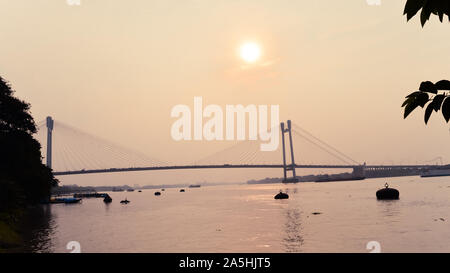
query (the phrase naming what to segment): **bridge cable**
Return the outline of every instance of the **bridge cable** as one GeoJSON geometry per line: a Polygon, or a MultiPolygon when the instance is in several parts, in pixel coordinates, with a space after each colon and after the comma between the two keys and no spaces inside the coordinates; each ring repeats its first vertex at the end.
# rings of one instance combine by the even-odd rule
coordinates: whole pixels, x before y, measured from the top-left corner
{"type": "Polygon", "coordinates": [[[338,150],[332,146],[328,144],[320,139],[316,137],[312,134],[298,125],[294,123],[292,123],[295,128],[299,129],[303,132],[311,137],[317,141],[331,149],[335,152],[346,158],[356,164],[358,165],[361,163],[359,163],[350,157],[343,153],[338,150]]]}
{"type": "Polygon", "coordinates": [[[338,159],[345,163],[349,165],[353,165],[338,155],[330,151],[316,143],[311,140],[307,137],[303,135],[296,131],[293,131],[294,134],[301,137],[314,145],[324,151],[338,159]]]}

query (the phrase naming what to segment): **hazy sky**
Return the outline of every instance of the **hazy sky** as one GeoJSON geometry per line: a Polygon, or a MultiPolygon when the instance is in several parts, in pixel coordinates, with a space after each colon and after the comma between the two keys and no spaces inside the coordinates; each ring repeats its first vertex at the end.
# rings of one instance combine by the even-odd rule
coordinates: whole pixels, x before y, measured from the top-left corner
{"type": "MultiPolygon", "coordinates": [[[[188,161],[203,157],[229,146],[230,142],[176,142],[171,138],[170,129],[174,120],[169,113],[176,104],[193,105],[193,96],[202,96],[205,104],[280,105],[280,119],[290,119],[360,162],[392,164],[422,163],[441,155],[446,163],[450,161],[450,131],[441,114],[433,115],[427,127],[423,121],[423,110],[417,111],[404,121],[401,105],[405,96],[416,89],[423,80],[438,81],[449,77],[450,65],[449,23],[439,23],[435,17],[422,29],[417,17],[408,23],[402,14],[405,1],[382,1],[381,6],[369,6],[365,0],[327,1],[247,0],[131,0],[81,0],[81,6],[69,6],[65,0],[0,0],[0,75],[11,83],[19,97],[31,103],[33,116],[39,121],[50,115],[58,120],[119,144],[167,161],[183,160],[188,161]],[[247,67],[238,55],[238,49],[246,40],[260,44],[263,53],[260,63],[247,67]]],[[[196,171],[190,173],[193,180],[221,176],[229,172],[221,171],[216,173],[196,171]]],[[[168,173],[151,175],[162,182],[175,180],[168,173]]],[[[266,172],[245,172],[245,177],[265,176],[266,172]]],[[[243,172],[234,171],[234,180],[243,172]]],[[[272,173],[281,176],[281,170],[272,173]]]]}

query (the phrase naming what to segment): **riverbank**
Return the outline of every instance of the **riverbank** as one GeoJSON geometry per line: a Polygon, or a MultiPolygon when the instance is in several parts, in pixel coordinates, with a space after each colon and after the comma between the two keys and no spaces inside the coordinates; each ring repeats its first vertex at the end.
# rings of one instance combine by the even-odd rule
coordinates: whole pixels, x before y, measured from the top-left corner
{"type": "Polygon", "coordinates": [[[23,215],[23,210],[15,210],[13,211],[0,213],[0,253],[8,252],[9,250],[20,247],[23,243],[23,239],[20,234],[18,226],[20,219],[23,215]]]}

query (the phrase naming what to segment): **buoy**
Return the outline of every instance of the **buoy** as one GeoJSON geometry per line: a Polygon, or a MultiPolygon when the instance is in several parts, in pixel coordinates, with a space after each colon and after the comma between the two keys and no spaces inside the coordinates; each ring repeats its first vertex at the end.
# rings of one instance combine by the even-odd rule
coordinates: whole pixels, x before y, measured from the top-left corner
{"type": "Polygon", "coordinates": [[[160,194],[162,193],[158,192],[153,193],[157,196],[162,195],[160,194]]]}
{"type": "Polygon", "coordinates": [[[283,193],[280,189],[280,192],[276,195],[275,195],[274,199],[288,199],[289,197],[290,196],[286,193],[283,193]]]}
{"type": "Polygon", "coordinates": [[[393,188],[389,188],[389,186],[387,182],[385,185],[385,188],[381,189],[376,192],[376,196],[378,200],[395,200],[399,199],[399,192],[398,190],[393,188]]]}

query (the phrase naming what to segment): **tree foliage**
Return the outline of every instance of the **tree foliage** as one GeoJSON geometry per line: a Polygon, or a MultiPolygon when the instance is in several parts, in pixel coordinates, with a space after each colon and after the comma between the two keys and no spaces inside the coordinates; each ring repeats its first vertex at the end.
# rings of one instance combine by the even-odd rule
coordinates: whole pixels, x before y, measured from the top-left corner
{"type": "Polygon", "coordinates": [[[421,10],[420,17],[422,28],[429,19],[431,14],[437,15],[442,23],[445,14],[450,22],[450,0],[407,0],[404,11],[404,16],[406,14],[408,22],[412,18],[421,10]]]}
{"type": "Polygon", "coordinates": [[[434,83],[427,81],[421,83],[419,90],[412,93],[407,96],[402,106],[405,107],[404,112],[404,118],[408,117],[410,113],[418,107],[424,108],[428,104],[425,111],[424,121],[427,124],[432,113],[441,110],[444,118],[447,123],[449,122],[450,118],[450,93],[446,91],[450,91],[450,81],[446,80],[441,80],[441,81],[434,83]]]}
{"type": "Polygon", "coordinates": [[[39,142],[33,138],[32,134],[36,132],[36,125],[29,111],[30,107],[29,104],[14,97],[14,92],[6,81],[0,77],[0,187],[0,211],[25,206],[29,204],[34,204],[49,197],[51,188],[57,184],[57,180],[53,176],[51,169],[42,164],[41,147],[39,142]]]}
{"type": "MultiPolygon", "coordinates": [[[[408,117],[410,113],[419,107],[423,108],[428,104],[425,110],[424,119],[425,123],[427,124],[433,112],[437,112],[441,110],[445,121],[448,123],[450,119],[450,92],[450,81],[446,80],[442,80],[435,83],[428,81],[422,82],[418,90],[408,95],[402,106],[405,107],[404,112],[404,118],[408,117]]],[[[404,11],[408,21],[416,15],[421,9],[420,17],[422,28],[429,19],[431,14],[439,16],[439,19],[442,23],[446,14],[450,22],[450,0],[407,0],[404,11]]]]}

